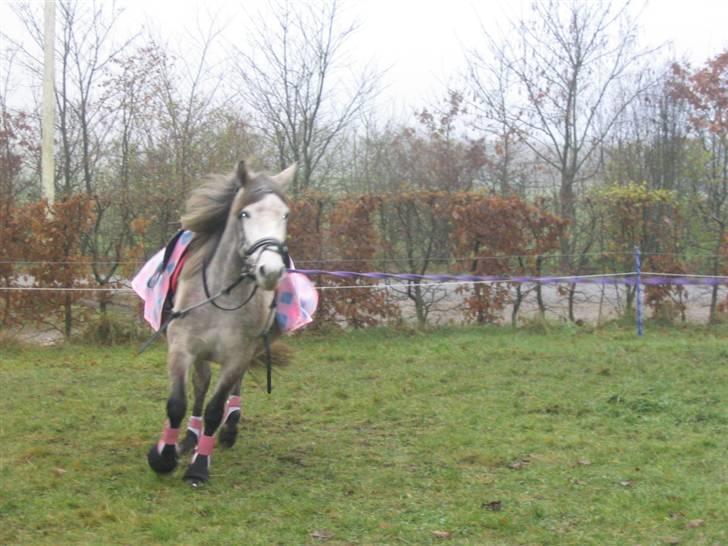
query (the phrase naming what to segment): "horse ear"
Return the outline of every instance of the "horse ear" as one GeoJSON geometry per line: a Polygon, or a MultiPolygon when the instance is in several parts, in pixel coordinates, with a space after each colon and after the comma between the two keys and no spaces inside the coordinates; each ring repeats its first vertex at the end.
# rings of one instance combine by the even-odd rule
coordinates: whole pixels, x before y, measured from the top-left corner
{"type": "Polygon", "coordinates": [[[235,176],[238,182],[240,187],[244,187],[248,180],[248,171],[244,160],[241,160],[238,164],[235,174],[235,176]]]}
{"type": "Polygon", "coordinates": [[[282,191],[284,191],[288,188],[295,177],[297,168],[297,164],[293,162],[293,164],[278,174],[272,177],[273,181],[277,184],[282,191]]]}

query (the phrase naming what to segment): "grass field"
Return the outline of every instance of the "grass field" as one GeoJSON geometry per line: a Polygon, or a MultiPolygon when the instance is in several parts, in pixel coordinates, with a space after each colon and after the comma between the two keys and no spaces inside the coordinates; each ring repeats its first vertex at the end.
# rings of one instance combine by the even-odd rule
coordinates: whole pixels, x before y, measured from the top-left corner
{"type": "Polygon", "coordinates": [[[566,545],[728,544],[728,334],[723,330],[652,330],[638,340],[631,330],[580,331],[556,328],[547,334],[496,328],[448,330],[424,333],[377,330],[328,335],[306,335],[288,341],[295,350],[294,364],[275,373],[273,395],[265,395],[262,369],[247,379],[241,435],[233,450],[215,452],[211,481],[203,490],[192,490],[181,481],[181,471],[159,478],[146,467],[145,452],[161,430],[167,390],[163,347],[135,357],[133,347],[0,348],[0,544],[233,544],[237,545],[362,544],[543,544],[566,545]]]}

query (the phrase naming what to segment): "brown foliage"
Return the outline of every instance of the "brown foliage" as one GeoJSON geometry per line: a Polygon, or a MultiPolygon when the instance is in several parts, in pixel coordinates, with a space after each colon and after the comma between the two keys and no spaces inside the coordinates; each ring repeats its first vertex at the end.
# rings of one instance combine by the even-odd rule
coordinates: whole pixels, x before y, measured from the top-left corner
{"type": "MultiPolygon", "coordinates": [[[[4,243],[4,263],[0,264],[0,279],[4,287],[19,286],[34,288],[55,288],[64,289],[88,286],[88,258],[81,254],[81,238],[93,228],[92,202],[87,196],[77,195],[65,199],[50,206],[44,201],[9,208],[0,223],[0,238],[4,243]]],[[[3,325],[11,325],[29,319],[59,328],[68,336],[71,332],[73,321],[72,307],[82,296],[81,292],[60,290],[56,291],[4,291],[1,316],[3,325]]]]}
{"type": "MultiPolygon", "coordinates": [[[[452,264],[460,271],[478,275],[538,273],[536,257],[556,248],[558,237],[566,226],[565,222],[515,197],[502,198],[473,193],[415,191],[381,196],[366,195],[336,199],[310,194],[296,200],[291,204],[290,251],[298,268],[365,272],[380,269],[387,260],[393,260],[392,271],[425,274],[439,262],[440,271],[451,270],[452,264]],[[454,262],[452,253],[467,260],[454,262]],[[513,254],[522,257],[514,267],[513,254]]],[[[73,196],[49,208],[44,201],[16,207],[0,221],[0,232],[9,262],[31,261],[23,269],[12,263],[0,263],[0,282],[5,286],[17,286],[70,288],[96,285],[88,274],[90,257],[82,255],[82,240],[94,229],[93,200],[85,196],[73,196]]],[[[344,325],[355,328],[372,326],[400,318],[400,308],[393,300],[392,291],[369,288],[376,281],[322,276],[314,281],[322,287],[317,323],[344,325]]],[[[84,293],[71,291],[17,292],[5,291],[0,306],[0,319],[7,325],[30,319],[56,325],[70,336],[76,305],[84,293]]],[[[493,321],[506,302],[507,290],[503,287],[477,284],[468,289],[467,316],[480,322],[493,321]]],[[[419,319],[426,320],[430,300],[425,286],[413,280],[404,293],[414,302],[419,319]]],[[[140,240],[150,222],[140,217],[129,228],[140,240]]],[[[127,256],[144,253],[142,245],[127,249],[127,256]]]]}
{"type": "Polygon", "coordinates": [[[673,97],[686,99],[693,109],[690,121],[696,129],[705,129],[716,135],[726,135],[728,131],[728,88],[725,83],[728,76],[728,51],[724,51],[706,63],[704,67],[693,72],[689,68],[676,63],[672,67],[674,79],[671,83],[673,97]]]}
{"type": "MultiPolygon", "coordinates": [[[[347,199],[338,201],[332,211],[330,218],[330,236],[329,241],[331,250],[340,260],[328,263],[331,268],[361,272],[373,270],[374,259],[381,246],[381,240],[372,221],[373,212],[381,201],[378,197],[362,196],[357,198],[347,199]]],[[[326,291],[327,299],[331,304],[328,310],[331,319],[336,315],[344,317],[348,326],[356,328],[376,325],[383,319],[398,317],[398,308],[389,301],[387,290],[376,290],[369,288],[349,288],[340,290],[332,289],[326,291]]],[[[332,286],[367,286],[375,283],[366,279],[330,279],[332,286]]]]}
{"type": "MultiPolygon", "coordinates": [[[[290,251],[298,268],[365,271],[373,269],[373,260],[379,247],[379,239],[371,218],[378,199],[366,196],[340,199],[334,202],[319,195],[309,194],[296,200],[292,205],[292,222],[289,234],[291,242],[290,251]]],[[[372,326],[387,318],[397,316],[397,308],[388,302],[386,291],[373,291],[367,288],[336,289],[343,286],[365,286],[370,283],[363,279],[339,279],[331,277],[321,277],[316,281],[321,288],[318,315],[318,323],[338,323],[341,319],[350,327],[372,326]]]]}
{"type": "Polygon", "coordinates": [[[290,253],[299,268],[321,268],[323,256],[323,235],[325,227],[326,216],[330,207],[330,199],[320,194],[308,193],[294,200],[291,204],[291,216],[292,220],[289,224],[289,241],[290,253]]]}
{"type": "MultiPolygon", "coordinates": [[[[516,197],[500,197],[466,193],[460,193],[453,198],[452,215],[454,222],[452,234],[452,246],[457,255],[468,260],[457,263],[459,270],[475,275],[540,275],[540,256],[558,248],[559,238],[565,231],[568,222],[516,197]]],[[[481,323],[494,321],[507,302],[508,289],[501,284],[474,284],[466,301],[466,316],[481,323]]]]}
{"type": "MultiPolygon", "coordinates": [[[[650,189],[644,184],[630,184],[622,186],[614,186],[601,193],[601,201],[605,208],[603,216],[605,218],[604,231],[611,243],[609,250],[622,257],[619,267],[626,272],[634,269],[632,253],[635,247],[639,247],[643,255],[642,270],[675,273],[684,273],[686,269],[679,257],[681,253],[677,247],[683,223],[683,218],[676,195],[671,191],[659,189],[650,189]]],[[[684,314],[685,308],[684,297],[685,291],[683,286],[659,285],[661,286],[647,286],[645,290],[645,301],[653,310],[655,317],[672,318],[677,313],[684,314]]],[[[626,298],[630,309],[634,292],[630,290],[626,298]]]]}
{"type": "MultiPolygon", "coordinates": [[[[308,195],[295,201],[292,206],[294,213],[290,231],[291,253],[299,268],[314,268],[330,270],[375,271],[385,259],[391,261],[398,272],[426,274],[437,264],[448,269],[453,253],[468,260],[455,262],[457,271],[477,275],[500,274],[538,274],[538,256],[557,248],[559,238],[566,226],[566,222],[516,197],[501,198],[470,192],[411,191],[377,196],[361,196],[327,200],[319,196],[308,195]],[[513,261],[513,255],[521,256],[520,260],[513,261]]],[[[344,323],[351,327],[371,326],[400,317],[399,308],[391,301],[389,291],[364,288],[373,282],[365,279],[340,279],[323,276],[316,281],[322,287],[318,322],[344,323]],[[358,288],[335,289],[343,286],[362,286],[358,288]]],[[[505,286],[476,284],[463,290],[470,292],[466,305],[467,316],[480,322],[493,321],[506,304],[508,291],[505,286]]],[[[405,293],[415,304],[418,317],[425,321],[430,303],[425,286],[413,280],[405,293]]]]}

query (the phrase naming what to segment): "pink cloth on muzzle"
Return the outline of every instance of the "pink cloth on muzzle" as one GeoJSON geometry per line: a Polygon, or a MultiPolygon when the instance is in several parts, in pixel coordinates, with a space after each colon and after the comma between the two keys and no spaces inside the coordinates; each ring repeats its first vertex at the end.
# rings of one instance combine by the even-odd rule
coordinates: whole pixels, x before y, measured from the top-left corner
{"type": "Polygon", "coordinates": [[[281,330],[288,332],[296,330],[312,322],[318,303],[318,293],[313,284],[305,275],[298,273],[286,273],[280,282],[276,291],[276,320],[281,330]]]}

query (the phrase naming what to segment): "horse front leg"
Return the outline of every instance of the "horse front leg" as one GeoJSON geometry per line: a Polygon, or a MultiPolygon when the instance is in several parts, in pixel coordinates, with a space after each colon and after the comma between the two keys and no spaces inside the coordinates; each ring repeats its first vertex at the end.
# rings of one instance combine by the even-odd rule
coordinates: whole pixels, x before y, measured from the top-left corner
{"type": "Polygon", "coordinates": [[[243,374],[243,367],[238,365],[230,367],[224,366],[214,393],[207,405],[204,412],[204,431],[200,438],[190,463],[184,476],[184,480],[194,487],[201,485],[209,480],[209,468],[215,444],[215,434],[223,419],[227,398],[235,386],[239,384],[243,374]]]}
{"type": "Polygon", "coordinates": [[[211,374],[210,364],[206,361],[201,361],[196,363],[193,368],[192,379],[194,395],[194,399],[192,413],[188,421],[185,439],[180,445],[180,454],[184,454],[193,450],[197,444],[202,433],[203,422],[202,413],[204,405],[204,399],[210,384],[211,374]]]}
{"type": "Polygon", "coordinates": [[[238,424],[241,418],[241,396],[240,398],[242,378],[236,383],[231,392],[226,405],[223,420],[223,425],[219,434],[219,441],[223,447],[230,448],[235,444],[238,432],[238,424]]]}
{"type": "Polygon", "coordinates": [[[147,458],[149,466],[156,472],[160,474],[170,473],[176,468],[178,459],[177,444],[180,426],[186,411],[185,381],[186,373],[192,359],[187,353],[180,351],[175,351],[169,353],[168,362],[171,385],[171,392],[167,402],[167,420],[160,440],[150,447],[147,458]]]}

